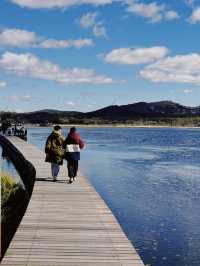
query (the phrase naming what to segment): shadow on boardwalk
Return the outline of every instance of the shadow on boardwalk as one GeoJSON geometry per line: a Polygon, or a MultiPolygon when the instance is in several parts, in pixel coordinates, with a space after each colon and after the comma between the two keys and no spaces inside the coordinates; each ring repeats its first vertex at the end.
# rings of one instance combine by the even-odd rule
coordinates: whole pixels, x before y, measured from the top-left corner
{"type": "Polygon", "coordinates": [[[36,181],[41,182],[39,181],[43,182],[47,182],[59,183],[63,183],[68,184],[68,180],[67,179],[65,180],[61,180],[59,179],[55,182],[55,180],[54,182],[52,178],[48,177],[46,178],[36,178],[36,181]]]}

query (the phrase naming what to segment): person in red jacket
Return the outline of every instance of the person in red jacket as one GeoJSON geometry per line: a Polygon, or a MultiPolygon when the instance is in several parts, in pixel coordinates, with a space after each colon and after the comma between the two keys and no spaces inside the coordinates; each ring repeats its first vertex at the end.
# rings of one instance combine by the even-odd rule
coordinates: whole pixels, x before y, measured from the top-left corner
{"type": "Polygon", "coordinates": [[[66,161],[67,159],[67,164],[69,180],[69,183],[72,183],[75,179],[77,175],[78,169],[78,163],[80,159],[80,150],[84,148],[84,143],[81,139],[79,133],[78,134],[75,127],[71,127],[68,135],[64,142],[65,156],[66,161]]]}

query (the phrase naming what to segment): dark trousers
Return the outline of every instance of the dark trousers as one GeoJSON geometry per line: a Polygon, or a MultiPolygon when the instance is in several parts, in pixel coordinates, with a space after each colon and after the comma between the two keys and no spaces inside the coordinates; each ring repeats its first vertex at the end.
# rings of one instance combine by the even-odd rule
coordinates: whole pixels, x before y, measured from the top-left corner
{"type": "Polygon", "coordinates": [[[78,160],[68,160],[67,163],[68,172],[68,176],[71,178],[73,178],[77,176],[78,166],[78,160]]]}

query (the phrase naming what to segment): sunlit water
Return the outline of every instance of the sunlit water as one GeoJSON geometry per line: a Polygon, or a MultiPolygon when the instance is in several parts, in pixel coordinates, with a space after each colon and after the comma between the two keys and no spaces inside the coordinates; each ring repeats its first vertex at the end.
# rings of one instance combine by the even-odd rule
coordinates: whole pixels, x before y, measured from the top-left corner
{"type": "MultiPolygon", "coordinates": [[[[146,264],[158,266],[164,265],[173,266],[200,266],[200,129],[160,129],[94,128],[82,129],[78,130],[87,143],[86,149],[82,152],[81,165],[81,170],[89,179],[114,213],[128,237],[134,244],[146,264]]],[[[28,141],[43,149],[47,137],[51,130],[50,128],[34,128],[28,130],[28,141]]]]}

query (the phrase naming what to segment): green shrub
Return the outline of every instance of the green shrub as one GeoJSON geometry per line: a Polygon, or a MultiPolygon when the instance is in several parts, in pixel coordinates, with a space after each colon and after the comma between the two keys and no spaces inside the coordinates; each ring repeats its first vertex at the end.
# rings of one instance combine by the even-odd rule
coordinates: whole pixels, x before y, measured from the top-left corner
{"type": "Polygon", "coordinates": [[[12,176],[4,172],[1,172],[1,205],[2,209],[6,204],[11,196],[16,193],[16,192],[19,188],[19,184],[15,182],[15,181],[12,176]]]}
{"type": "Polygon", "coordinates": [[[5,172],[0,172],[1,182],[1,221],[4,222],[8,219],[8,209],[18,204],[19,203],[15,201],[16,197],[20,190],[22,190],[22,186],[14,180],[12,176],[5,172]]]}
{"type": "Polygon", "coordinates": [[[1,258],[3,257],[18,227],[26,209],[29,200],[28,193],[26,192],[21,184],[16,182],[9,174],[4,172],[0,172],[1,184],[1,230],[2,234],[1,239],[1,258]]]}

